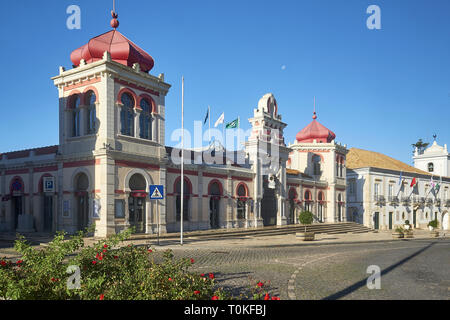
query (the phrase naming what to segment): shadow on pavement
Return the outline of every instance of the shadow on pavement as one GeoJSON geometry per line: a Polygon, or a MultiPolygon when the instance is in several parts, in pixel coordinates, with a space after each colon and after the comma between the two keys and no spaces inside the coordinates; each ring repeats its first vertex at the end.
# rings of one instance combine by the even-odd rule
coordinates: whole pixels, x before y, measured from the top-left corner
{"type": "MultiPolygon", "coordinates": [[[[329,296],[324,298],[323,300],[336,300],[341,298],[367,285],[367,279],[364,279],[340,291],[329,296]]],[[[423,248],[411,255],[405,258],[393,265],[381,271],[381,276],[383,276],[387,274],[396,268],[402,265],[413,258],[417,256],[435,244],[437,242],[432,242],[427,246],[423,248]]]]}

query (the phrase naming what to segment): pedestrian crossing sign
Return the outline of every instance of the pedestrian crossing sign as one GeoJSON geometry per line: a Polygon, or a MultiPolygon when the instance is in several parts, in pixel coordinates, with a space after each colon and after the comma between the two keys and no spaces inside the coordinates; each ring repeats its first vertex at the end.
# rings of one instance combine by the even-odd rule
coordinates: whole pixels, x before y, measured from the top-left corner
{"type": "Polygon", "coordinates": [[[163,200],[164,198],[164,186],[160,185],[151,185],[150,188],[150,200],[163,200]]]}

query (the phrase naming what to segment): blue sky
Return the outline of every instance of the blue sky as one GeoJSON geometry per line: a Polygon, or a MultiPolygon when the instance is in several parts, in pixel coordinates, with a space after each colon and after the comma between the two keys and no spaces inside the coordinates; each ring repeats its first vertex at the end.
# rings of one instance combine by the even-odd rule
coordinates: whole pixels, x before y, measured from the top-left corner
{"type": "MultiPolygon", "coordinates": [[[[241,116],[243,129],[250,127],[246,119],[251,117],[259,99],[270,91],[276,96],[283,119],[288,125],[285,131],[286,141],[294,142],[296,133],[311,121],[314,95],[317,100],[318,120],[337,134],[337,142],[383,153],[411,164],[411,144],[422,138],[430,143],[435,132],[440,144],[450,143],[450,0],[404,0],[386,1],[338,0],[319,1],[281,0],[277,1],[257,0],[130,1],[116,0],[120,26],[118,30],[153,56],[156,65],[151,74],[165,73],[165,80],[172,85],[166,100],[166,143],[170,145],[170,132],[180,127],[181,77],[185,77],[186,128],[193,128],[193,120],[203,120],[208,105],[212,106],[213,122],[225,111],[226,122],[241,116]],[[366,8],[373,3],[381,8],[381,30],[368,30],[366,8]]],[[[60,65],[70,68],[70,53],[93,37],[109,30],[111,0],[31,1],[18,0],[1,3],[0,35],[2,43],[0,54],[0,86],[4,90],[0,106],[0,152],[58,144],[58,106],[57,91],[49,77],[56,76],[60,65]],[[71,3],[81,7],[81,30],[68,30],[66,9],[71,3]]]]}

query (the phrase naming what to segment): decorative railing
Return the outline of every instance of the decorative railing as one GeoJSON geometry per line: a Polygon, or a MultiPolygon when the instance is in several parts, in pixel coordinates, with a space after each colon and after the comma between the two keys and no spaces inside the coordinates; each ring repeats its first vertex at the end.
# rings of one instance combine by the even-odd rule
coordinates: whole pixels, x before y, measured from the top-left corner
{"type": "Polygon", "coordinates": [[[375,204],[380,205],[384,205],[386,202],[386,200],[384,196],[380,195],[376,195],[375,194],[374,199],[375,204]]]}
{"type": "Polygon", "coordinates": [[[401,201],[403,205],[409,205],[411,200],[410,201],[410,197],[402,197],[401,201]]]}
{"type": "Polygon", "coordinates": [[[389,203],[393,205],[398,204],[399,204],[399,198],[396,196],[389,196],[388,199],[389,203]]]}

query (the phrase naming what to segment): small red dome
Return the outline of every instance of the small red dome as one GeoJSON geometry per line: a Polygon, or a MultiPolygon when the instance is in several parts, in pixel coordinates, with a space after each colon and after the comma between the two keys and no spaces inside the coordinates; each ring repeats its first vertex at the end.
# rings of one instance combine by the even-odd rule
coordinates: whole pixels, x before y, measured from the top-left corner
{"type": "Polygon", "coordinates": [[[108,51],[111,55],[112,60],[127,66],[132,67],[134,63],[139,63],[141,70],[148,73],[154,66],[154,61],[152,57],[138,46],[124,36],[117,30],[113,30],[92,39],[85,45],[75,50],[71,54],[71,60],[74,66],[79,66],[82,59],[89,63],[102,60],[104,52],[108,51]]]}
{"type": "Polygon", "coordinates": [[[329,143],[335,139],[336,135],[332,131],[328,129],[317,121],[317,116],[314,112],[313,120],[310,124],[299,132],[296,137],[297,142],[304,143],[313,143],[315,139],[317,143],[329,143]]]}

